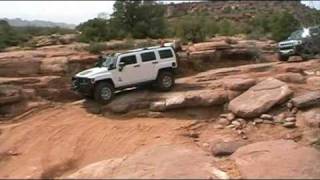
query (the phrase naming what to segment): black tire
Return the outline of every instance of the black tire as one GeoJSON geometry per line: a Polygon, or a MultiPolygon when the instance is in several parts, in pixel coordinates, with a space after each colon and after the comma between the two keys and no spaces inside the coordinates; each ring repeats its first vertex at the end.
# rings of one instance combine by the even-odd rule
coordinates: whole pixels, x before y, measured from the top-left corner
{"type": "Polygon", "coordinates": [[[162,71],[162,72],[160,71],[157,78],[156,82],[156,86],[158,90],[163,91],[167,91],[171,90],[174,86],[175,82],[175,79],[173,73],[168,71],[162,71]]]}
{"type": "Polygon", "coordinates": [[[279,54],[278,53],[278,57],[280,61],[288,61],[289,57],[290,56],[286,56],[279,54]]]}
{"type": "Polygon", "coordinates": [[[114,93],[114,89],[113,85],[107,82],[101,82],[97,84],[94,90],[94,99],[98,102],[102,104],[106,104],[112,100],[114,93]]]}

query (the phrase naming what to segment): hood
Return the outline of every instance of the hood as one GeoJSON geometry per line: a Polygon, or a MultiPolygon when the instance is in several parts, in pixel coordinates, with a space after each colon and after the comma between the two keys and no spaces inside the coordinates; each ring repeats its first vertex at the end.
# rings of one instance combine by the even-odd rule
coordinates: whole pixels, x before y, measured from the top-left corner
{"type": "Polygon", "coordinates": [[[108,68],[106,67],[93,67],[95,68],[88,69],[80,72],[76,74],[76,77],[93,78],[98,75],[103,74],[108,72],[108,68]]]}

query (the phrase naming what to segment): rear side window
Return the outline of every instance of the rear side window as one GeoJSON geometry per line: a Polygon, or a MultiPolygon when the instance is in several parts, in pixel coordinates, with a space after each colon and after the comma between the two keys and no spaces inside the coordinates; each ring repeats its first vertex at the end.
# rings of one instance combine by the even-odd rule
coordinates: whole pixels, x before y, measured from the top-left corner
{"type": "Polygon", "coordinates": [[[173,57],[172,51],[168,49],[166,50],[159,50],[159,54],[161,59],[164,59],[173,57]]]}
{"type": "Polygon", "coordinates": [[[145,52],[147,53],[142,53],[141,56],[142,62],[146,62],[156,60],[156,57],[154,52],[145,52]]]}
{"type": "Polygon", "coordinates": [[[136,56],[134,55],[130,55],[132,56],[126,56],[121,58],[120,61],[120,62],[124,62],[126,64],[124,65],[136,64],[137,62],[136,56]]]}

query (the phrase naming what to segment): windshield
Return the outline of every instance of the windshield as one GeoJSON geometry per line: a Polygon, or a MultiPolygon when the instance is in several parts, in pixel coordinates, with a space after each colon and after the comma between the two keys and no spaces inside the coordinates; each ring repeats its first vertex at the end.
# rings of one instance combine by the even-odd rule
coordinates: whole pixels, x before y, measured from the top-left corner
{"type": "Polygon", "coordinates": [[[103,58],[99,59],[97,63],[96,62],[96,67],[110,67],[112,64],[112,67],[115,63],[116,58],[113,56],[104,56],[103,58]]]}
{"type": "Polygon", "coordinates": [[[297,40],[303,38],[302,36],[303,32],[303,30],[299,30],[294,32],[289,36],[288,40],[297,40]]]}

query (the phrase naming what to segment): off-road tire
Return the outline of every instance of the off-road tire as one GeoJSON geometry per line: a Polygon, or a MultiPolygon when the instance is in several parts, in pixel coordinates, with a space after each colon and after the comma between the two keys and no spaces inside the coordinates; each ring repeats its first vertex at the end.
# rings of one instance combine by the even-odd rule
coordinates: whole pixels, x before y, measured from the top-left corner
{"type": "Polygon", "coordinates": [[[289,57],[290,56],[286,56],[279,54],[278,55],[278,59],[281,61],[288,61],[289,57]]]}
{"type": "Polygon", "coordinates": [[[102,104],[106,104],[112,100],[114,93],[114,89],[113,85],[107,82],[101,82],[97,84],[94,90],[94,99],[98,102],[102,104]]]}
{"type": "Polygon", "coordinates": [[[175,82],[174,74],[172,72],[168,71],[162,71],[161,73],[160,71],[156,80],[156,86],[157,90],[163,91],[167,91],[171,90],[174,86],[175,82]]]}

